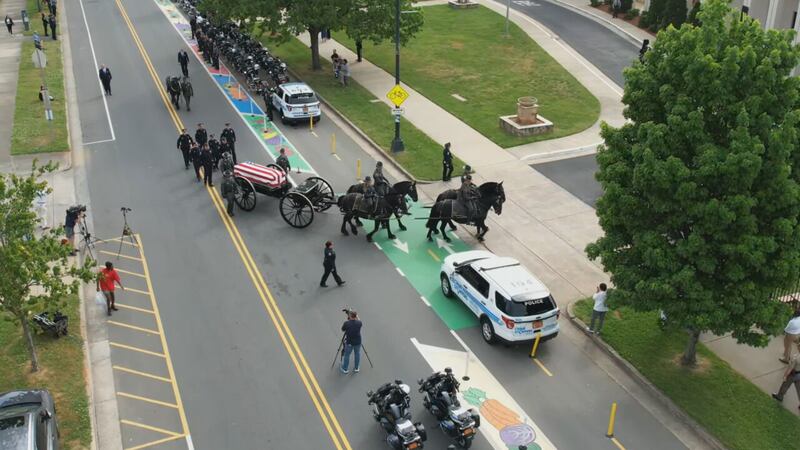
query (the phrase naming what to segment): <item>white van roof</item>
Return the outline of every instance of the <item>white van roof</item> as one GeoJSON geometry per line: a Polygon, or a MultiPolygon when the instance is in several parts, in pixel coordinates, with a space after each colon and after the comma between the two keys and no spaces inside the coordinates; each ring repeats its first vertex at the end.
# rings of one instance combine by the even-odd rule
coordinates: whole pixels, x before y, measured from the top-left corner
{"type": "Polygon", "coordinates": [[[525,301],[530,299],[548,297],[550,293],[546,286],[532,274],[514,258],[506,257],[496,257],[478,261],[473,264],[475,268],[480,270],[482,274],[493,281],[495,285],[501,289],[506,296],[516,301],[525,301]]]}
{"type": "Polygon", "coordinates": [[[304,94],[315,93],[307,84],[298,82],[294,82],[292,83],[285,83],[279,86],[287,93],[291,95],[304,94]]]}

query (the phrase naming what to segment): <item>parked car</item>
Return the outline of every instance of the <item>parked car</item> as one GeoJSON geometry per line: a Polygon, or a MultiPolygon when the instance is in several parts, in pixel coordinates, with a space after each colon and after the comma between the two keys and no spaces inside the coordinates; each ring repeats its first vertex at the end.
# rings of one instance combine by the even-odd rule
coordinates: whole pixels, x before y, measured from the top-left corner
{"type": "Polygon", "coordinates": [[[13,391],[0,394],[0,449],[7,450],[56,450],[60,448],[58,441],[59,434],[53,398],[47,390],[25,390],[23,391],[13,391]]]}
{"type": "Polygon", "coordinates": [[[561,312],[547,287],[515,259],[508,257],[501,257],[486,251],[468,251],[452,254],[445,258],[441,268],[440,279],[442,292],[447,297],[457,297],[480,319],[482,337],[487,343],[492,344],[498,341],[513,344],[528,342],[536,338],[539,333],[543,341],[556,337],[559,331],[558,319],[561,312]]]}
{"type": "Polygon", "coordinates": [[[276,87],[272,95],[272,106],[277,113],[284,124],[288,123],[307,122],[311,120],[318,122],[321,117],[320,101],[312,89],[307,84],[299,82],[283,83],[276,87]]]}

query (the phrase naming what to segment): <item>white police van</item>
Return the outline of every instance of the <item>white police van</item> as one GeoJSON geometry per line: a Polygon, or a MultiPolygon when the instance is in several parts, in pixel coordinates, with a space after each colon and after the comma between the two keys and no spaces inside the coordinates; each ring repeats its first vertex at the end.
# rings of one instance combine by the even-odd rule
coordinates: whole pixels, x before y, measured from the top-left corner
{"type": "Polygon", "coordinates": [[[559,331],[558,319],[560,315],[560,310],[546,286],[516,260],[508,257],[499,257],[487,251],[468,251],[450,255],[444,259],[440,273],[441,289],[446,297],[459,297],[480,320],[482,336],[487,343],[492,344],[499,341],[511,344],[534,340],[537,334],[541,334],[541,340],[547,340],[556,337],[559,331]]]}
{"type": "Polygon", "coordinates": [[[307,84],[299,82],[292,82],[279,85],[274,91],[272,95],[272,106],[278,114],[283,124],[302,122],[307,123],[310,119],[317,123],[320,119],[321,115],[320,102],[313,90],[307,84]]]}

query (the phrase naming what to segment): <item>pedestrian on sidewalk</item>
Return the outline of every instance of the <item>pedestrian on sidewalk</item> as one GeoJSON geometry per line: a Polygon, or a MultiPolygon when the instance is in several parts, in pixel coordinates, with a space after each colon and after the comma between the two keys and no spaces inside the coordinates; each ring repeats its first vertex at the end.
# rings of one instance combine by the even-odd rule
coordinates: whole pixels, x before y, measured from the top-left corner
{"type": "Polygon", "coordinates": [[[13,30],[14,22],[9,15],[6,15],[4,21],[9,33],[9,34],[13,34],[13,30]]]}
{"type": "Polygon", "coordinates": [[[332,274],[337,285],[341,286],[345,283],[338,274],[335,261],[336,259],[336,254],[333,248],[333,244],[330,240],[325,243],[323,266],[325,270],[320,283],[320,287],[327,287],[326,283],[328,276],[332,274]]]}
{"type": "Polygon", "coordinates": [[[176,146],[181,151],[186,170],[188,170],[191,159],[190,153],[192,144],[192,140],[191,136],[187,133],[185,128],[183,128],[178,138],[176,146]]]}
{"type": "Polygon", "coordinates": [[[50,0],[49,3],[49,9],[51,13],[53,16],[57,15],[57,0],[50,0]]]}
{"type": "Polygon", "coordinates": [[[339,77],[339,71],[340,57],[337,52],[334,48],[331,58],[334,73],[334,77],[337,78],[339,77]]]}
{"type": "Polygon", "coordinates": [[[103,88],[105,96],[111,96],[112,94],[111,89],[111,85],[112,75],[110,70],[106,65],[101,65],[99,72],[99,77],[101,81],[103,88]]]}
{"type": "MultiPolygon", "coordinates": [[[[53,40],[57,40],[57,35],[56,31],[57,27],[56,17],[54,13],[49,16],[49,23],[51,31],[51,36],[53,40]]],[[[55,8],[54,5],[53,8],[55,8]]]]}
{"type": "Polygon", "coordinates": [[[784,350],[783,357],[778,359],[787,365],[790,359],[793,345],[800,342],[800,309],[797,309],[785,328],[784,345],[784,350]]]}
{"type": "Polygon", "coordinates": [[[445,182],[450,181],[453,169],[452,158],[452,154],[450,150],[451,145],[448,141],[445,145],[443,149],[443,171],[442,180],[445,182]]]}
{"type": "Polygon", "coordinates": [[[45,36],[49,36],[48,32],[49,22],[47,17],[43,11],[41,15],[42,22],[45,36]]]}
{"type": "Polygon", "coordinates": [[[612,5],[612,16],[613,18],[617,18],[619,13],[621,9],[621,0],[613,0],[612,5]]]}
{"type": "Polygon", "coordinates": [[[340,368],[341,372],[345,374],[349,373],[350,354],[354,354],[354,373],[360,372],[360,353],[362,341],[361,334],[362,323],[359,319],[356,311],[352,310],[347,310],[347,319],[343,324],[341,329],[344,333],[344,352],[342,356],[342,363],[340,368]]]}
{"type": "Polygon", "coordinates": [[[189,59],[187,52],[183,49],[181,49],[178,54],[178,61],[181,67],[182,73],[184,77],[188,77],[189,75],[188,69],[189,59]]]}
{"type": "Polygon", "coordinates": [[[590,325],[588,329],[589,333],[599,334],[602,328],[605,316],[608,310],[606,305],[607,291],[607,285],[604,283],[600,283],[594,295],[593,294],[594,305],[592,313],[590,325]],[[596,319],[599,319],[597,328],[595,328],[595,323],[596,319]]]}
{"type": "Polygon", "coordinates": [[[362,58],[363,46],[362,39],[361,41],[360,39],[355,42],[357,58],[357,62],[362,62],[362,58]]]}
{"type": "MultiPolygon", "coordinates": [[[[800,399],[800,354],[796,354],[789,362],[783,377],[782,383],[777,393],[773,393],[772,396],[777,401],[782,402],[785,395],[791,385],[794,384],[798,399],[800,399]]],[[[796,345],[800,351],[800,342],[796,345]]]]}
{"type": "Polygon", "coordinates": [[[106,299],[107,311],[107,315],[111,317],[113,311],[119,310],[115,306],[115,282],[123,291],[125,289],[117,272],[110,261],[105,263],[105,268],[99,271],[96,282],[96,288],[98,292],[102,292],[106,299]]]}
{"type": "Polygon", "coordinates": [[[347,59],[343,59],[341,64],[340,73],[341,81],[343,86],[346,87],[348,86],[348,81],[351,75],[350,68],[349,64],[347,59]]]}

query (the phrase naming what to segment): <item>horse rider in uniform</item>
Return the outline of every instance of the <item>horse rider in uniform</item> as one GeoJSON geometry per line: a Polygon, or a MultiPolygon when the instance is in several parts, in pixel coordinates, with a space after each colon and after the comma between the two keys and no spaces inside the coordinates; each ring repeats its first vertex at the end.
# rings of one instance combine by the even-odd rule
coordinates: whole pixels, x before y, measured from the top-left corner
{"type": "Polygon", "coordinates": [[[467,213],[467,217],[470,221],[473,220],[477,212],[477,201],[480,197],[480,193],[476,186],[472,182],[472,176],[468,174],[463,176],[463,181],[458,193],[458,201],[462,203],[466,207],[467,213]]]}
{"type": "Polygon", "coordinates": [[[286,153],[285,148],[281,148],[279,157],[276,160],[276,164],[284,170],[284,172],[288,174],[291,170],[291,166],[288,158],[285,153],[286,153]]]}
{"type": "Polygon", "coordinates": [[[191,159],[190,153],[192,144],[193,142],[191,137],[184,128],[179,136],[177,140],[177,148],[181,151],[183,158],[186,170],[188,170],[191,159]]]}
{"type": "Polygon", "coordinates": [[[365,209],[370,212],[373,212],[376,206],[378,197],[376,189],[374,185],[371,177],[367,176],[364,180],[364,193],[365,209]]]}
{"type": "Polygon", "coordinates": [[[382,172],[383,168],[383,164],[381,161],[377,161],[375,169],[373,175],[373,179],[376,193],[380,196],[384,196],[388,191],[390,185],[388,181],[382,172]]]}
{"type": "Polygon", "coordinates": [[[226,201],[226,209],[229,216],[233,217],[234,215],[235,194],[236,186],[232,171],[227,170],[223,172],[223,181],[221,186],[221,190],[222,196],[226,201]]]}
{"type": "Polygon", "coordinates": [[[465,164],[463,172],[461,176],[461,183],[463,184],[467,176],[472,174],[473,172],[471,166],[465,164]]]}

